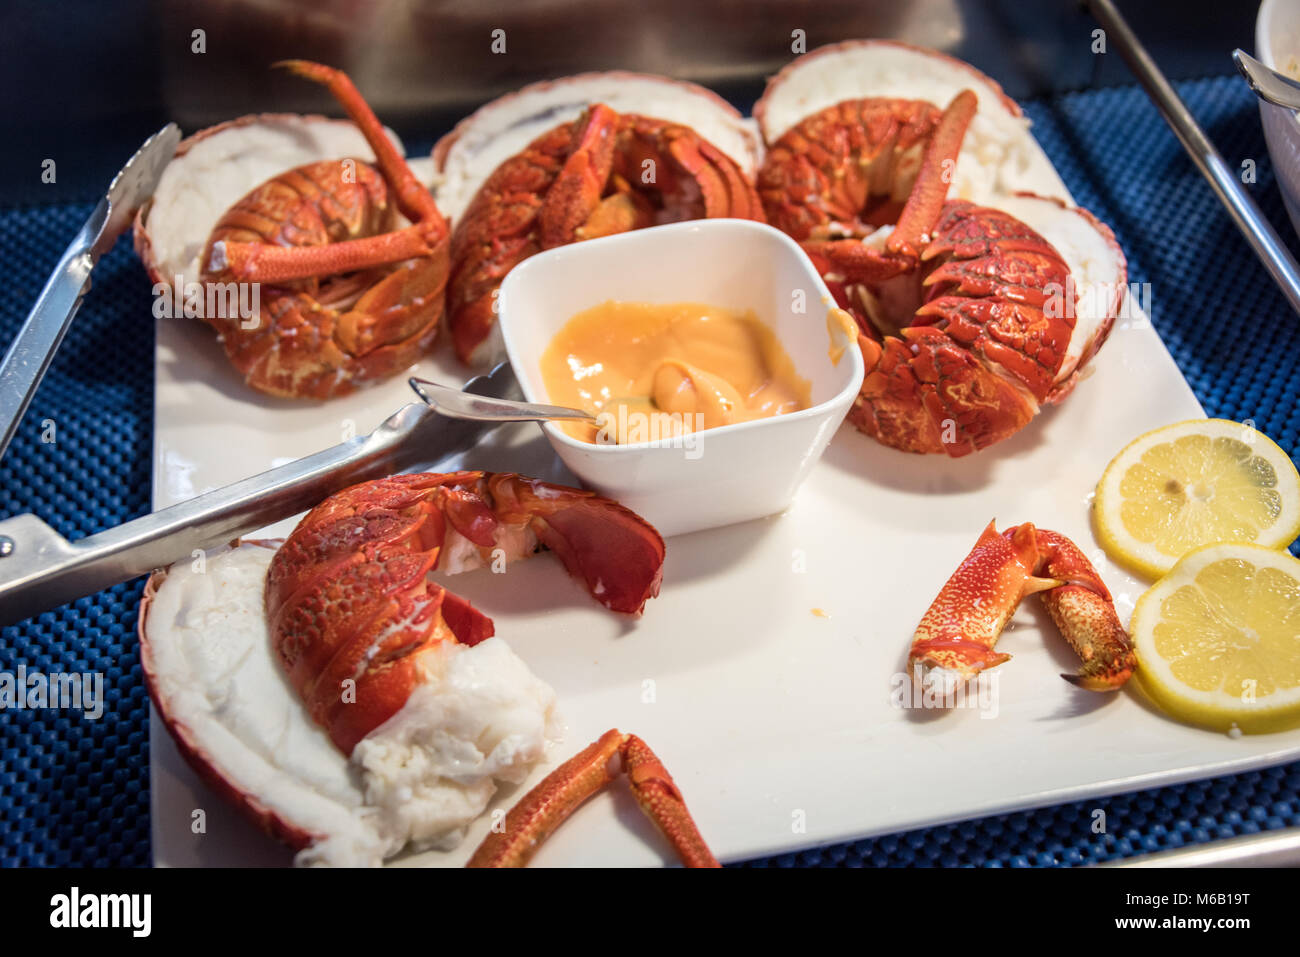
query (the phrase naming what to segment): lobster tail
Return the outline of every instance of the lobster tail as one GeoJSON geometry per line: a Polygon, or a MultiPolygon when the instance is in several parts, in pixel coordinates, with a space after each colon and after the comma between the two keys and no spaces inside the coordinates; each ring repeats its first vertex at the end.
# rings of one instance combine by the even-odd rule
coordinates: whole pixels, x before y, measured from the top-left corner
{"type": "Polygon", "coordinates": [[[1045,403],[1060,401],[1105,339],[1120,305],[1120,295],[1076,296],[1076,288],[1115,289],[1125,284],[1124,258],[1108,229],[1089,214],[1054,200],[1016,192],[1027,168],[1040,162],[1017,108],[991,80],[959,61],[933,51],[885,41],[849,41],[801,56],[774,78],[754,112],[771,146],[757,181],[769,220],[802,244],[835,297],[858,320],[867,373],[850,419],[860,430],[899,450],[963,456],[1001,441],[1023,428],[1045,403]],[[952,96],[946,108],[908,98],[909,76],[922,81],[929,92],[952,96]],[[978,138],[965,136],[978,111],[982,121],[978,138]],[[948,200],[949,192],[985,201],[948,200]]]}
{"type": "Polygon", "coordinates": [[[505,520],[526,516],[540,543],[554,552],[572,576],[584,582],[593,598],[610,610],[639,616],[648,600],[658,595],[666,551],[662,537],[639,516],[618,503],[590,493],[567,490],[575,494],[555,497],[553,485],[507,473],[489,476],[489,490],[498,512],[505,520]]]}
{"type": "Polygon", "coordinates": [[[260,285],[258,316],[242,316],[227,308],[203,316],[220,334],[229,359],[251,386],[274,395],[325,398],[350,392],[360,383],[386,377],[414,362],[432,344],[442,315],[448,270],[448,227],[428,190],[417,180],[398,149],[345,73],[308,61],[286,61],[279,66],[327,87],[348,113],[376,157],[377,168],[353,158],[321,160],[287,170],[244,195],[216,223],[199,257],[200,279],[213,291],[239,283],[260,285]],[[410,226],[395,230],[398,210],[411,220],[410,226]]]}
{"type": "Polygon", "coordinates": [[[595,494],[509,474],[461,473],[404,475],[351,487],[326,500],[304,518],[275,556],[268,571],[265,600],[275,654],[312,716],[344,753],[395,714],[425,677],[423,656],[445,642],[474,645],[493,635],[491,619],[429,577],[434,570],[452,572],[496,560],[526,557],[540,545],[551,547],[601,604],[634,615],[658,592],[664,554],[662,537],[634,513],[595,494]]]}
{"type": "Polygon", "coordinates": [[[762,207],[749,177],[730,157],[685,125],[616,110],[596,102],[575,120],[550,130],[496,168],[476,193],[456,225],[451,238],[451,273],[448,289],[448,320],[456,353],[463,362],[473,362],[495,325],[495,300],[501,281],[516,264],[544,249],[666,222],[726,216],[763,220],[762,207]]]}

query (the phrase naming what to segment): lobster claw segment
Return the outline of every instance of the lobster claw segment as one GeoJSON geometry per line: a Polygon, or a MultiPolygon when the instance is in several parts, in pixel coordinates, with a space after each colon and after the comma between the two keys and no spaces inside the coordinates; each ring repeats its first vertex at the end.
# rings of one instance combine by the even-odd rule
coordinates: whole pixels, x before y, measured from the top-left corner
{"type": "Polygon", "coordinates": [[[627,614],[639,614],[647,600],[659,592],[665,548],[659,533],[629,510],[592,493],[509,474],[463,473],[404,475],[351,487],[326,500],[306,516],[276,554],[267,573],[265,602],[275,655],[312,716],[344,754],[350,754],[359,741],[398,712],[426,674],[426,657],[446,642],[471,646],[493,636],[493,624],[485,615],[429,577],[434,570],[450,573],[523,557],[548,546],[603,606],[627,614]]]}
{"type": "Polygon", "coordinates": [[[993,648],[1023,598],[1038,592],[1059,630],[1084,663],[1078,675],[1063,675],[1068,681],[1086,690],[1109,691],[1122,687],[1137,666],[1134,652],[1106,587],[1087,558],[1067,537],[1026,523],[999,533],[991,521],[969,554],[951,576],[925,614],[913,637],[908,669],[947,690],[1010,658],[993,648]]]}
{"type": "Polygon", "coordinates": [[[487,837],[468,862],[467,867],[524,867],[542,844],[581,804],[615,780],[620,772],[627,774],[630,787],[640,807],[670,842],[686,867],[716,867],[720,866],[700,834],[673,779],[654,752],[639,737],[613,729],[553,771],[509,811],[502,826],[487,837]]]}

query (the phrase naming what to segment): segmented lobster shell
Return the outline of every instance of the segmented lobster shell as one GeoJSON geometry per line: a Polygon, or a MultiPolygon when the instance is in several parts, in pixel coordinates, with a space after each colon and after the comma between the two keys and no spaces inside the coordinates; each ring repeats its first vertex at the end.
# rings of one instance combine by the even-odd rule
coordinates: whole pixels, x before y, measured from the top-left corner
{"type": "Polygon", "coordinates": [[[460,472],[404,475],[354,486],[327,499],[304,518],[273,559],[267,576],[266,605],[275,653],[312,716],[346,755],[362,738],[396,713],[423,678],[421,654],[446,640],[472,645],[493,635],[492,620],[428,576],[442,565],[443,550],[455,533],[478,550],[485,560],[519,558],[530,541],[549,548],[602,605],[620,613],[639,614],[647,600],[658,593],[665,551],[663,540],[651,526],[621,505],[591,493],[507,473],[460,472]]]}
{"type": "MultiPolygon", "coordinates": [[[[449,243],[445,234],[430,256],[331,277],[261,285],[259,321],[249,322],[239,315],[203,315],[203,319],[218,332],[228,359],[254,389],[278,396],[321,399],[342,395],[406,369],[430,350],[444,312],[449,243]]],[[[397,211],[382,175],[370,164],[354,159],[312,163],[290,170],[255,188],[223,214],[209,238],[206,250],[223,241],[297,247],[317,246],[392,233],[397,224],[397,211]]],[[[203,273],[203,281],[221,283],[230,278],[219,273],[203,273]]]]}
{"type": "MultiPolygon", "coordinates": [[[[471,363],[495,324],[496,292],[508,272],[525,259],[556,243],[544,218],[548,196],[571,185],[561,177],[590,111],[575,121],[559,125],[532,142],[526,150],[502,163],[483,184],[454,228],[451,243],[451,273],[448,286],[448,324],[457,356],[471,363]]],[[[762,207],[751,180],[731,158],[686,126],[630,113],[618,114],[598,104],[594,107],[612,118],[606,134],[612,141],[610,170],[601,172],[604,192],[625,191],[655,223],[724,216],[763,220],[762,207]]],[[[635,225],[604,222],[599,233],[622,231],[635,225]]],[[[582,237],[572,233],[566,241],[575,241],[582,237]]],[[[585,217],[574,207],[579,223],[585,217]]]]}
{"type": "MultiPolygon", "coordinates": [[[[990,145],[986,138],[964,153],[963,137],[983,122],[982,136],[1006,136],[995,147],[1011,170],[1043,166],[1016,107],[994,82],[961,62],[921,48],[878,41],[852,41],[802,56],[772,80],[756,112],[766,134],[775,137],[757,182],[770,221],[804,245],[836,299],[857,318],[867,373],[848,419],[879,441],[904,451],[962,456],[1001,441],[1023,428],[1045,403],[1059,401],[1077,382],[1080,371],[1106,340],[1123,297],[1115,291],[1081,326],[1077,288],[1085,279],[1072,273],[1085,257],[1075,248],[1069,261],[1035,225],[1042,219],[1074,248],[1078,237],[1051,219],[1065,208],[1054,198],[991,193],[985,202],[943,199],[957,185],[990,145]],[[947,110],[911,98],[871,95],[882,87],[907,89],[911,70],[915,87],[954,97],[947,110]],[[960,97],[979,105],[966,126],[942,128],[944,116],[953,115],[960,97]],[[1000,199],[1020,206],[1037,202],[1030,223],[998,207],[1000,199]],[[828,75],[848,63],[861,68],[848,76],[828,75]]],[[[1118,291],[1126,279],[1124,259],[1109,229],[1083,210],[1068,209],[1069,228],[1089,233],[1088,242],[1112,270],[1111,283],[1118,291]]],[[[1007,177],[1001,168],[981,189],[1005,187],[1007,177]]]]}

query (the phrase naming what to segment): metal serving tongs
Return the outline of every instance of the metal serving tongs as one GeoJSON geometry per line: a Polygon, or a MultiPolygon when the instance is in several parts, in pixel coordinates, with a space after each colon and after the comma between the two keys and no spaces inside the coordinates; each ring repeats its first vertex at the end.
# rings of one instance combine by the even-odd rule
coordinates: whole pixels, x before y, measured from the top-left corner
{"type": "Polygon", "coordinates": [[[1300,83],[1270,68],[1238,47],[1232,52],[1233,61],[1253,92],[1262,100],[1293,111],[1300,110],[1300,83]]]}
{"type": "Polygon", "coordinates": [[[4,452],[12,437],[89,287],[91,271],[100,257],[108,251],[130,224],[134,211],[152,196],[165,168],[172,159],[180,139],[180,129],[174,124],[168,124],[148,139],[115,176],[107,192],[61,258],[0,365],[0,457],[4,452]]]}
{"type": "Polygon", "coordinates": [[[1089,7],[1220,201],[1267,271],[1295,311],[1300,313],[1300,267],[1277,233],[1200,127],[1186,106],[1110,0],[1087,0],[1089,7]]]}
{"type": "MultiPolygon", "coordinates": [[[[443,417],[425,403],[409,403],[382,423],[374,432],[82,539],[71,543],[35,515],[27,514],[0,521],[0,625],[11,623],[191,556],[193,550],[211,548],[312,507],[331,494],[353,484],[420,467],[429,468],[453,454],[469,449],[491,426],[485,422],[443,417]]],[[[464,392],[499,399],[522,397],[512,369],[504,362],[488,374],[469,380],[464,392]]]]}
{"type": "Polygon", "coordinates": [[[471,421],[498,423],[560,420],[599,421],[597,416],[580,409],[475,395],[418,377],[409,377],[408,384],[424,403],[442,415],[452,418],[471,421]]]}

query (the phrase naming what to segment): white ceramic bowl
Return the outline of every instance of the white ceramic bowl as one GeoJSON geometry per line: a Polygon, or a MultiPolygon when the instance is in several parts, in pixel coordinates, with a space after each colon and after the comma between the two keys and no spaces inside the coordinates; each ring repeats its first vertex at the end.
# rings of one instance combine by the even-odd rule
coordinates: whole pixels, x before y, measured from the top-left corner
{"type": "Polygon", "coordinates": [[[811,406],[799,412],[701,431],[676,444],[593,445],[573,438],[554,422],[542,426],[561,460],[585,485],[637,511],[667,536],[773,515],[785,509],[847,413],[864,377],[863,359],[856,343],[826,319],[832,297],[799,245],[774,228],[745,220],[713,219],[662,226],[556,248],[527,259],[508,274],[500,290],[499,321],[509,357],[528,401],[550,402],[541,377],[540,357],[559,329],[577,313],[610,300],[664,303],[693,301],[752,312],[774,331],[800,376],[811,383],[811,406]]]}
{"type": "MultiPolygon", "coordinates": [[[[1294,228],[1300,233],[1300,117],[1294,112],[1260,100],[1261,119],[1270,155],[1281,194],[1294,228]]],[[[1285,74],[1292,60],[1300,65],[1300,0],[1263,0],[1257,15],[1255,41],[1255,56],[1267,66],[1285,74]]]]}

